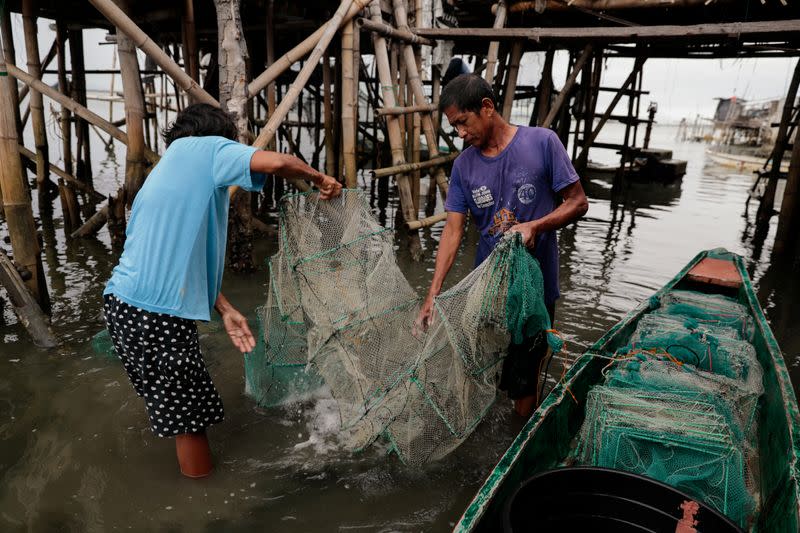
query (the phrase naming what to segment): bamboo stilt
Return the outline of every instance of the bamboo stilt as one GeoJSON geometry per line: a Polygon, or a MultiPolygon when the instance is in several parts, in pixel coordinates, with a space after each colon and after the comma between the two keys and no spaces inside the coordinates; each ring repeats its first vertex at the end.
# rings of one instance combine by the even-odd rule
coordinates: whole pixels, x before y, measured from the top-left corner
{"type": "Polygon", "coordinates": [[[49,297],[43,272],[41,256],[32,209],[17,147],[20,141],[18,137],[12,103],[12,86],[17,82],[8,76],[4,59],[0,56],[0,162],[0,188],[7,227],[11,242],[15,262],[32,273],[31,277],[25,284],[44,312],[49,311],[49,297]]]}
{"type": "MultiPolygon", "coordinates": [[[[52,163],[49,163],[49,171],[58,176],[66,182],[70,186],[90,196],[95,200],[104,200],[107,198],[104,195],[98,192],[85,183],[79,180],[69,173],[64,170],[59,168],[52,163]]],[[[21,156],[26,158],[31,161],[36,161],[36,154],[26,148],[22,145],[18,145],[18,149],[21,156]]]]}
{"type": "Polygon", "coordinates": [[[574,85],[578,75],[591,56],[593,45],[587,44],[584,48],[581,55],[576,62],[561,91],[550,109],[541,126],[545,128],[549,128],[562,106],[566,101],[572,88],[574,85]]]}
{"type": "MultiPolygon", "coordinates": [[[[110,135],[115,139],[127,145],[128,143],[128,138],[127,134],[101,117],[89,110],[84,106],[64,95],[40,81],[35,79],[26,72],[16,67],[8,65],[8,74],[14,78],[24,83],[33,87],[50,98],[63,105],[77,115],[83,120],[95,125],[110,135]]],[[[145,150],[144,156],[152,163],[156,163],[159,159],[158,155],[149,150],[145,150]]]]}
{"type": "MultiPolygon", "coordinates": [[[[32,118],[34,139],[37,157],[36,162],[36,179],[40,210],[47,210],[51,207],[48,197],[52,184],[49,179],[49,154],[42,94],[36,90],[30,90],[30,106],[32,118]]],[[[22,0],[22,14],[28,69],[30,74],[37,79],[41,79],[41,63],[39,53],[38,34],[34,0],[22,0]]]]}
{"type": "MultiPolygon", "coordinates": [[[[497,63],[500,41],[492,41],[489,46],[486,68],[484,74],[484,79],[491,85],[493,85],[495,74],[495,67],[497,63]]],[[[497,5],[495,16],[495,20],[493,25],[493,29],[499,29],[505,26],[507,11],[505,1],[500,0],[497,5]]]]}
{"type": "Polygon", "coordinates": [[[260,133],[254,145],[261,148],[265,147],[270,136],[274,136],[278,126],[286,116],[291,107],[294,103],[299,93],[307,82],[311,74],[337,30],[346,12],[350,9],[351,5],[356,4],[362,8],[368,0],[343,0],[334,15],[326,26],[324,31],[306,63],[300,71],[273,115],[260,133]]]}
{"type": "Polygon", "coordinates": [[[31,296],[26,287],[14,264],[4,252],[0,249],[0,285],[5,287],[12,305],[21,323],[29,333],[37,346],[41,348],[52,348],[58,346],[58,341],[49,326],[47,318],[38,304],[31,296]]]}
{"type": "MultiPolygon", "coordinates": [[[[396,107],[393,79],[390,71],[389,56],[385,38],[379,34],[373,33],[372,37],[374,50],[384,107],[396,107]]],[[[400,129],[400,122],[396,116],[390,115],[386,117],[387,127],[392,156],[392,163],[395,167],[406,163],[403,151],[400,129]]],[[[396,177],[403,217],[408,224],[418,218],[414,208],[412,192],[407,174],[401,174],[396,177]]],[[[418,234],[411,234],[409,243],[412,256],[416,259],[421,258],[421,246],[418,234]]],[[[377,23],[383,23],[379,0],[373,0],[370,5],[371,19],[377,23]]]]}
{"type": "Polygon", "coordinates": [[[800,59],[795,66],[794,73],[787,92],[776,138],[770,158],[771,166],[768,180],[756,214],[756,221],[762,225],[769,221],[774,212],[775,195],[782,161],[788,138],[788,127],[795,104],[800,83],[800,59]]]}
{"type": "MultiPolygon", "coordinates": [[[[4,56],[6,64],[16,65],[15,49],[12,28],[10,18],[10,11],[3,9],[0,13],[0,21],[2,32],[2,52],[4,56]]],[[[10,101],[13,106],[12,108],[14,115],[16,129],[18,138],[23,139],[23,128],[20,115],[19,105],[22,99],[20,98],[19,89],[16,83],[10,85],[10,101]]]]}
{"type": "MultiPolygon", "coordinates": [[[[329,26],[333,18],[295,47],[276,60],[262,73],[248,84],[248,94],[251,98],[265,87],[278,78],[281,74],[314,49],[319,43],[324,34],[329,31],[329,26]]],[[[365,0],[355,0],[349,7],[342,17],[337,20],[336,27],[332,32],[332,34],[345,23],[357,15],[369,1],[365,0]]]]}
{"type": "Polygon", "coordinates": [[[394,175],[440,166],[448,163],[454,160],[458,157],[459,153],[454,153],[437,157],[429,160],[416,163],[402,163],[389,167],[371,170],[370,173],[373,179],[382,178],[394,175]]]}
{"type": "Polygon", "coordinates": [[[325,138],[325,162],[326,174],[332,176],[336,173],[334,150],[335,150],[333,131],[333,122],[332,99],[331,87],[332,77],[330,59],[327,55],[323,60],[323,100],[324,116],[325,138]]]}
{"type": "Polygon", "coordinates": [[[502,115],[506,122],[510,120],[516,90],[519,68],[523,52],[523,41],[517,41],[513,43],[510,59],[510,65],[508,71],[508,79],[505,91],[502,115]]]}
{"type": "Polygon", "coordinates": [[[545,60],[538,88],[535,107],[531,119],[531,126],[540,126],[544,121],[550,108],[550,102],[553,88],[552,79],[552,70],[555,51],[552,47],[546,51],[545,60]]]}
{"type": "MultiPolygon", "coordinates": [[[[199,67],[196,30],[195,26],[194,11],[194,0],[185,0],[183,21],[184,35],[184,66],[188,75],[196,82],[199,82],[199,67]]],[[[193,96],[189,95],[190,101],[193,101],[193,96]]]]}
{"type": "Polygon", "coordinates": [[[345,170],[344,175],[346,188],[355,188],[357,184],[356,176],[357,166],[355,151],[356,126],[355,121],[355,101],[357,90],[355,86],[355,75],[353,47],[354,42],[354,22],[351,20],[343,25],[341,41],[342,88],[341,95],[342,139],[344,166],[345,170]]]}
{"type": "MultiPolygon", "coordinates": [[[[138,60],[136,54],[136,48],[133,42],[125,33],[118,29],[117,40],[117,51],[119,59],[123,89],[127,136],[126,165],[123,203],[127,208],[131,208],[136,195],[143,184],[145,176],[144,139],[145,106],[138,60]]],[[[121,0],[117,0],[123,8],[127,9],[127,5],[121,0]]],[[[124,212],[122,224],[124,230],[124,212]]]]}
{"type": "MultiPolygon", "coordinates": [[[[425,101],[424,90],[422,82],[419,75],[413,49],[410,45],[403,45],[403,57],[405,66],[408,73],[408,78],[414,93],[415,99],[421,103],[425,101]]],[[[436,134],[433,129],[433,124],[430,113],[422,114],[422,128],[424,132],[429,151],[429,158],[433,159],[439,155],[436,134]]],[[[402,0],[394,0],[394,13],[398,26],[404,29],[408,30],[408,26],[407,17],[405,11],[405,6],[402,0]]],[[[443,170],[440,168],[435,170],[433,176],[444,198],[446,198],[448,185],[447,179],[443,170]]]]}
{"type": "Polygon", "coordinates": [[[602,128],[608,120],[617,104],[627,89],[635,80],[644,63],[645,58],[637,58],[631,72],[615,95],[597,124],[589,135],[585,139],[583,147],[575,165],[579,172],[587,167],[589,150],[602,128]]]}
{"type": "MultiPolygon", "coordinates": [[[[74,30],[70,29],[68,35],[72,73],[72,88],[75,102],[86,109],[86,88],[83,33],[80,29],[74,30]]],[[[73,107],[72,112],[80,116],[75,123],[75,134],[77,142],[76,151],[76,167],[75,172],[77,178],[92,185],[92,169],[90,151],[88,119],[73,107]]],[[[43,88],[39,90],[50,96],[43,88]]],[[[20,80],[29,85],[33,84],[20,80]]],[[[92,114],[102,121],[99,116],[92,114]]]]}
{"type": "Polygon", "coordinates": [[[120,9],[110,0],[88,0],[91,4],[119,29],[130,37],[134,43],[160,67],[175,80],[182,89],[199,101],[219,106],[218,102],[198,85],[196,81],[187,74],[120,9]]]}

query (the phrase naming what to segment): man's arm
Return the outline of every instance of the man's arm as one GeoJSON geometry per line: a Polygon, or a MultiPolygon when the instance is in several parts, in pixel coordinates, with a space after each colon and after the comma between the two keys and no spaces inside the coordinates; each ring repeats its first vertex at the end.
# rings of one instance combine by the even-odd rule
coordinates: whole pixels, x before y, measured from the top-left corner
{"type": "Polygon", "coordinates": [[[250,167],[251,171],[267,174],[274,174],[284,178],[290,178],[307,179],[313,182],[320,190],[320,198],[327,199],[337,196],[341,193],[341,184],[334,178],[326,175],[314,169],[295,156],[276,152],[260,150],[254,153],[250,161],[250,167]]]}
{"type": "Polygon", "coordinates": [[[508,230],[521,233],[525,244],[529,249],[534,247],[536,236],[540,233],[559,229],[582,217],[588,211],[588,201],[579,180],[560,191],[563,201],[557,208],[547,215],[539,219],[514,225],[508,230]]]}
{"type": "Polygon", "coordinates": [[[425,329],[431,323],[434,297],[440,293],[444,281],[453,263],[464,232],[466,214],[455,212],[448,212],[446,221],[438,246],[433,279],[425,301],[417,318],[416,325],[425,329]]]}
{"type": "Polygon", "coordinates": [[[251,352],[255,347],[255,338],[250,330],[245,317],[237,310],[232,305],[222,293],[220,292],[214,306],[215,309],[221,316],[225,329],[234,345],[243,353],[251,352]]]}

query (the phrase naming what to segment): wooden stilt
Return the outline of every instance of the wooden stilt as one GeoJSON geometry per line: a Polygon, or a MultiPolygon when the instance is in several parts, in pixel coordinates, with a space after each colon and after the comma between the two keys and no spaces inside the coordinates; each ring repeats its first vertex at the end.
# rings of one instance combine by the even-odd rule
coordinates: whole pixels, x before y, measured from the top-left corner
{"type": "MultiPolygon", "coordinates": [[[[40,212],[47,212],[51,207],[49,195],[52,184],[49,178],[49,155],[42,94],[38,91],[30,90],[30,104],[33,126],[34,141],[37,155],[36,178],[40,212]]],[[[23,31],[24,29],[28,71],[36,79],[41,79],[41,65],[39,53],[38,34],[35,10],[34,0],[23,0],[22,5],[23,31]]]]}
{"type": "Polygon", "coordinates": [[[336,174],[335,157],[334,153],[335,149],[333,127],[332,94],[331,88],[332,76],[330,61],[330,57],[326,54],[323,60],[323,100],[324,116],[325,138],[325,162],[326,174],[332,176],[336,174]]]}
{"type": "Polygon", "coordinates": [[[592,44],[587,44],[584,48],[580,56],[576,62],[561,91],[550,109],[541,126],[547,128],[549,128],[562,106],[567,100],[578,75],[591,56],[592,48],[592,44]]]}
{"type": "Polygon", "coordinates": [[[356,177],[357,165],[355,151],[356,124],[355,119],[355,96],[357,89],[355,85],[355,73],[353,49],[354,33],[354,22],[351,20],[344,24],[342,31],[341,44],[342,86],[341,99],[342,121],[342,140],[344,159],[344,175],[346,188],[355,188],[357,184],[356,177]]]}
{"type": "Polygon", "coordinates": [[[774,246],[775,252],[782,253],[793,248],[797,248],[800,235],[800,218],[798,214],[800,190],[800,142],[795,141],[792,148],[790,164],[780,212],[774,246]]]}
{"type": "MultiPolygon", "coordinates": [[[[2,33],[2,49],[6,64],[16,65],[16,61],[15,50],[12,27],[10,19],[10,12],[4,9],[0,11],[0,22],[2,33]]],[[[10,95],[15,122],[15,126],[18,138],[22,139],[23,132],[23,128],[20,115],[19,105],[21,100],[18,87],[16,83],[10,85],[10,95]]]]}
{"type": "MultiPolygon", "coordinates": [[[[388,52],[385,38],[379,34],[373,33],[372,37],[374,50],[384,107],[396,107],[393,78],[390,69],[388,52]]],[[[392,163],[395,167],[406,163],[402,145],[402,140],[400,132],[400,122],[396,116],[389,114],[386,118],[388,132],[392,155],[392,163]]],[[[416,220],[417,216],[415,212],[411,187],[407,174],[399,174],[397,178],[401,209],[406,223],[416,220]]],[[[417,259],[421,258],[422,252],[418,234],[412,233],[410,236],[409,247],[413,258],[417,259]]],[[[371,21],[378,23],[383,23],[379,0],[373,0],[370,5],[371,21]]]]}
{"type": "MultiPolygon", "coordinates": [[[[184,67],[187,73],[195,82],[199,82],[199,64],[198,57],[197,40],[194,15],[194,0],[185,0],[183,20],[184,48],[184,67]]],[[[190,102],[194,102],[192,95],[189,95],[190,102]]]]}
{"type": "Polygon", "coordinates": [[[551,47],[546,51],[544,64],[540,81],[537,92],[536,103],[531,119],[531,126],[541,126],[545,119],[550,108],[550,102],[553,88],[552,77],[552,72],[555,50],[551,47]]]}
{"type": "Polygon", "coordinates": [[[41,256],[31,204],[22,171],[18,148],[19,141],[12,104],[12,86],[17,82],[8,76],[4,59],[0,56],[0,162],[0,193],[2,197],[4,213],[15,261],[19,266],[28,270],[32,275],[25,283],[42,310],[49,313],[49,297],[42,266],[41,256]]]}
{"type": "Polygon", "coordinates": [[[788,143],[788,137],[787,132],[797,98],[798,86],[800,86],[800,59],[795,66],[795,70],[786,95],[775,143],[769,160],[770,168],[769,177],[756,214],[757,223],[763,225],[767,223],[774,213],[775,194],[780,173],[781,162],[788,143]]]}
{"type": "MultiPolygon", "coordinates": [[[[125,33],[118,29],[117,36],[117,49],[122,80],[127,134],[128,140],[126,151],[126,166],[123,203],[127,208],[131,208],[135,197],[142,185],[145,177],[144,134],[145,106],[138,60],[136,54],[136,48],[133,42],[125,33]]],[[[128,4],[123,0],[116,0],[122,9],[128,10],[128,4]]],[[[121,226],[124,232],[124,211],[121,226]]],[[[125,237],[121,237],[123,243],[125,237]]]]}
{"type": "MultiPolygon", "coordinates": [[[[489,84],[493,86],[495,75],[495,68],[497,63],[500,41],[492,41],[489,46],[486,68],[484,72],[484,77],[489,84]]],[[[493,27],[495,29],[503,28],[505,25],[507,8],[504,0],[500,0],[497,5],[493,27]]]]}
{"type": "MultiPolygon", "coordinates": [[[[86,86],[84,56],[83,34],[81,29],[70,29],[68,35],[72,73],[72,82],[73,100],[86,109],[86,86]]],[[[75,120],[75,135],[77,143],[76,156],[76,177],[90,185],[92,184],[92,172],[89,143],[89,127],[83,115],[75,120]]],[[[74,108],[75,113],[80,115],[74,108]]]]}
{"type": "Polygon", "coordinates": [[[510,58],[510,63],[508,71],[508,80],[506,86],[502,111],[502,115],[506,122],[510,120],[516,89],[519,68],[523,52],[523,41],[515,41],[512,47],[510,58]]]}

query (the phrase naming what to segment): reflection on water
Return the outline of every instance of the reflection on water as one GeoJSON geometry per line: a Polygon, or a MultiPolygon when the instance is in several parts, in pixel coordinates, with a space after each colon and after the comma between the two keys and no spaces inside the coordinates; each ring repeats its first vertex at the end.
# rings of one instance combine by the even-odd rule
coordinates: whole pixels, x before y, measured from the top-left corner
{"type": "MultiPolygon", "coordinates": [[[[141,402],[134,394],[119,363],[93,354],[88,340],[101,326],[101,290],[115,261],[104,232],[96,239],[65,242],[57,202],[52,220],[41,220],[55,331],[66,343],[50,353],[35,349],[11,312],[4,306],[0,326],[3,343],[0,362],[0,531],[104,531],[115,529],[190,531],[216,531],[445,530],[453,523],[522,422],[511,415],[508,401],[501,398],[472,438],[448,458],[421,471],[406,468],[379,446],[357,456],[344,453],[336,443],[336,412],[325,397],[279,409],[258,409],[243,394],[243,363],[216,322],[201,325],[201,340],[211,372],[226,404],[227,420],[209,432],[218,467],[210,480],[192,481],[179,477],[171,441],[155,438],[150,432],[141,402]]],[[[663,285],[701,249],[723,246],[746,257],[762,303],[787,360],[796,386],[800,379],[797,367],[800,336],[790,325],[799,310],[798,264],[771,261],[775,220],[763,244],[753,243],[753,229],[742,211],[753,178],[705,165],[703,145],[677,144],[674,157],[690,161],[684,182],[666,186],[633,184],[612,193],[610,183],[595,179],[586,183],[591,205],[585,220],[560,232],[562,298],[557,307],[557,327],[567,339],[566,361],[571,360],[639,302],[663,285]]],[[[225,278],[227,296],[253,318],[255,307],[265,300],[267,275],[263,272],[225,278]]],[[[424,293],[433,271],[433,253],[441,227],[423,229],[420,240],[428,253],[422,263],[413,263],[399,241],[397,258],[414,287],[424,293]]],[[[98,188],[107,193],[119,186],[123,153],[96,162],[98,188]]],[[[449,285],[471,269],[477,237],[471,230],[450,276],[449,285]]],[[[393,191],[386,202],[375,185],[373,208],[383,221],[394,221],[398,214],[393,191]]],[[[653,134],[655,146],[671,147],[674,131],[658,127],[653,134]]],[[[275,241],[262,241],[256,247],[260,259],[274,253],[275,241]]]]}

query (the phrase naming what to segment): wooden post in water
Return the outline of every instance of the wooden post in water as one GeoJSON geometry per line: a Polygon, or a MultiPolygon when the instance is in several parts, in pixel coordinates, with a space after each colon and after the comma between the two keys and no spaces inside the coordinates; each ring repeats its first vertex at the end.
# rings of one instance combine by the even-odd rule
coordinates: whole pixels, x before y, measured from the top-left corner
{"type": "Polygon", "coordinates": [[[344,160],[344,175],[346,188],[355,188],[357,184],[356,178],[357,162],[356,164],[355,145],[356,128],[355,119],[355,97],[357,90],[355,86],[353,45],[355,24],[352,19],[343,25],[341,37],[342,92],[339,96],[341,101],[342,141],[344,160]]]}
{"type": "MultiPolygon", "coordinates": [[[[64,220],[64,230],[67,237],[81,225],[80,210],[75,192],[71,184],[60,177],[59,182],[59,191],[62,201],[62,212],[64,220]]],[[[63,94],[69,94],[70,90],[66,72],[66,34],[65,23],[59,19],[56,23],[56,41],[58,57],[57,63],[59,92],[63,94]]],[[[72,146],[71,113],[67,106],[61,104],[60,127],[62,142],[62,148],[65,173],[73,175],[72,146]]]]}
{"type": "MultiPolygon", "coordinates": [[[[396,107],[394,88],[394,80],[390,72],[389,57],[385,37],[373,32],[372,37],[373,45],[383,100],[383,107],[396,107]]],[[[400,130],[400,121],[397,115],[387,115],[386,119],[388,135],[391,148],[393,166],[401,165],[406,163],[400,130]]],[[[396,177],[403,217],[407,223],[414,221],[417,217],[414,207],[411,185],[407,174],[401,174],[396,177]]],[[[409,233],[409,246],[412,257],[418,260],[423,255],[418,233],[409,233]]],[[[372,21],[383,23],[379,0],[373,0],[370,5],[370,13],[372,21]]]]}
{"type": "MultiPolygon", "coordinates": [[[[127,208],[131,208],[135,197],[144,182],[145,174],[145,161],[144,152],[145,148],[144,135],[145,105],[141,79],[135,44],[127,35],[118,28],[117,35],[117,48],[123,88],[126,128],[128,139],[126,150],[126,163],[124,192],[122,201],[127,208]]],[[[124,10],[128,11],[128,4],[126,0],[116,0],[119,6],[124,10]]],[[[123,235],[117,236],[124,242],[124,211],[120,226],[123,231],[123,235]]]]}
{"type": "Polygon", "coordinates": [[[4,59],[0,55],[0,162],[0,190],[7,227],[16,264],[30,272],[32,276],[24,283],[43,310],[49,313],[49,297],[43,270],[37,233],[27,186],[24,179],[18,148],[20,140],[17,136],[11,85],[15,85],[17,81],[8,75],[4,59]]]}
{"type": "Polygon", "coordinates": [[[555,50],[551,47],[546,51],[544,64],[540,81],[538,88],[534,112],[531,117],[531,126],[540,126],[544,121],[550,108],[550,102],[553,88],[552,79],[552,70],[555,50]]]}
{"type": "Polygon", "coordinates": [[[323,105],[325,136],[325,167],[327,175],[332,176],[336,175],[335,157],[334,153],[335,149],[333,127],[332,94],[331,88],[332,78],[332,73],[330,63],[330,55],[326,53],[323,59],[323,105]]]}
{"type": "Polygon", "coordinates": [[[508,71],[508,80],[506,86],[502,111],[502,115],[506,122],[510,120],[516,90],[519,68],[523,52],[524,45],[523,41],[519,40],[512,45],[510,60],[510,65],[508,71]]]}
{"type": "Polygon", "coordinates": [[[791,159],[779,217],[778,226],[775,239],[774,250],[778,253],[783,253],[792,248],[797,249],[800,236],[800,218],[798,214],[800,191],[800,142],[796,139],[793,145],[791,159]]]}
{"type": "MultiPolygon", "coordinates": [[[[494,85],[495,73],[495,68],[497,63],[500,43],[499,41],[491,41],[489,47],[486,68],[483,76],[490,85],[494,85]]],[[[507,8],[504,0],[500,0],[497,5],[493,27],[495,29],[503,28],[505,25],[507,8]]]]}
{"type": "MultiPolygon", "coordinates": [[[[37,91],[32,89],[29,96],[33,127],[34,141],[36,149],[36,178],[40,212],[48,212],[52,207],[49,198],[49,190],[52,185],[49,179],[49,155],[42,95],[37,91]]],[[[41,79],[41,63],[39,51],[37,21],[35,13],[36,7],[33,0],[22,0],[22,14],[28,69],[29,73],[37,79],[41,79]]]]}
{"type": "Polygon", "coordinates": [[[785,100],[776,140],[769,160],[770,170],[766,187],[760,201],[756,216],[756,222],[761,225],[767,224],[774,212],[775,197],[782,159],[787,145],[787,132],[796,101],[798,89],[800,85],[800,58],[796,64],[793,76],[789,86],[785,100]]]}
{"type": "MultiPolygon", "coordinates": [[[[419,75],[413,49],[410,44],[404,44],[402,51],[405,68],[408,73],[408,81],[412,88],[415,99],[421,104],[426,101],[422,82],[419,75]]],[[[429,158],[433,159],[439,156],[436,134],[433,129],[431,113],[422,113],[422,126],[429,149],[429,158]]],[[[410,32],[403,0],[394,0],[394,12],[396,23],[400,29],[410,32]]],[[[446,198],[448,186],[448,182],[443,169],[439,167],[434,170],[433,176],[444,198],[446,198]]]]}
{"type": "MultiPolygon", "coordinates": [[[[187,73],[195,82],[199,82],[199,65],[197,43],[197,39],[194,15],[194,0],[185,0],[183,19],[184,67],[187,73]]],[[[190,93],[189,97],[190,103],[195,103],[194,97],[190,93]]]]}
{"type": "MultiPolygon", "coordinates": [[[[81,29],[70,29],[68,35],[72,73],[72,83],[73,99],[82,106],[86,108],[86,86],[84,56],[83,35],[81,29]]],[[[89,126],[87,121],[77,116],[75,120],[76,152],[76,165],[75,172],[76,178],[92,186],[92,170],[89,140],[89,126]]]]}
{"type": "MultiPolygon", "coordinates": [[[[5,58],[6,64],[16,65],[15,49],[9,11],[5,9],[0,10],[0,23],[2,27],[2,52],[5,58]]],[[[22,139],[23,131],[19,108],[20,100],[20,94],[16,83],[10,85],[10,101],[13,105],[12,109],[13,111],[18,138],[22,139]]]]}

